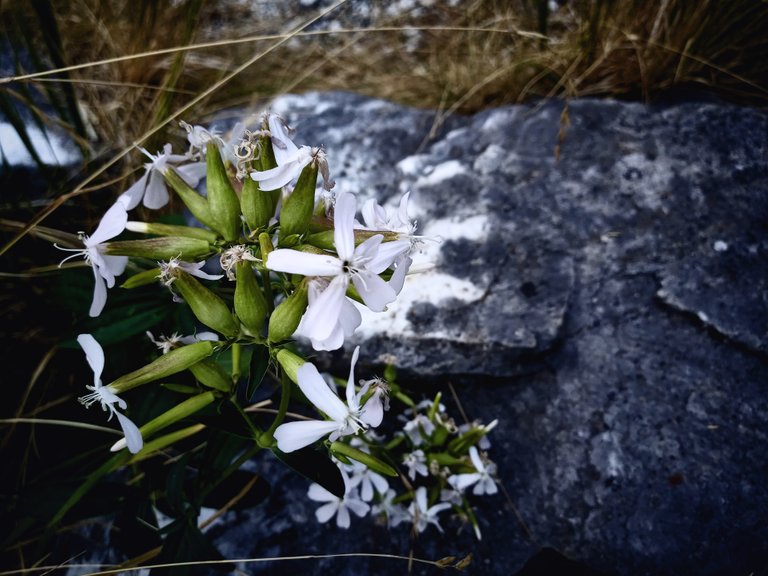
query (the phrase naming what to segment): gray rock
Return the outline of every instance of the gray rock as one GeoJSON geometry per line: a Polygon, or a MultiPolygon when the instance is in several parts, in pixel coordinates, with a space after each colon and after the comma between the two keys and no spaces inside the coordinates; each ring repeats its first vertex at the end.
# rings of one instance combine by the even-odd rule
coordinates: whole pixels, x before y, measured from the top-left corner
{"type": "MultiPolygon", "coordinates": [[[[403,191],[410,190],[421,231],[443,239],[421,245],[436,267],[409,279],[399,304],[361,329],[362,365],[391,357],[413,386],[434,393],[423,374],[442,388],[451,380],[469,418],[500,419],[490,452],[508,497],[486,497],[477,503],[483,542],[448,521],[444,537],[433,531],[411,542],[405,527],[391,531],[360,520],[349,533],[313,522],[314,504],[303,496],[308,484],[266,459],[258,465],[276,487],[267,508],[239,514],[215,529],[216,540],[236,555],[303,554],[368,550],[433,558],[474,553],[474,573],[507,574],[519,569],[534,550],[546,544],[599,570],[616,574],[747,574],[765,569],[768,465],[767,322],[768,119],[763,112],[731,106],[693,103],[659,108],[607,101],[580,100],[568,103],[569,125],[556,157],[563,102],[491,110],[472,117],[453,117],[425,144],[434,114],[345,94],[312,94],[280,100],[275,106],[295,122],[299,143],[325,143],[339,188],[396,202],[403,191]]],[[[404,573],[404,566],[391,560],[320,560],[300,567],[303,573],[404,573]]],[[[417,575],[434,572],[415,566],[417,575]]]]}

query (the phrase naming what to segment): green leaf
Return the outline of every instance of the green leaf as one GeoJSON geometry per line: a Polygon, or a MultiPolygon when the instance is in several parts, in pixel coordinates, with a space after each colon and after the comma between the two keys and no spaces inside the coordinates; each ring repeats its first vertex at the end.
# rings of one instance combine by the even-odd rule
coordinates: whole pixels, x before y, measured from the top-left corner
{"type": "Polygon", "coordinates": [[[261,384],[268,369],[270,362],[269,348],[265,346],[257,346],[253,351],[251,359],[248,379],[246,389],[246,398],[247,402],[252,402],[254,394],[261,384]]]}
{"type": "Polygon", "coordinates": [[[274,447],[273,452],[275,456],[292,469],[308,479],[318,484],[339,498],[343,498],[346,490],[343,478],[339,469],[325,453],[311,448],[307,448],[289,453],[282,452],[274,447]]]}

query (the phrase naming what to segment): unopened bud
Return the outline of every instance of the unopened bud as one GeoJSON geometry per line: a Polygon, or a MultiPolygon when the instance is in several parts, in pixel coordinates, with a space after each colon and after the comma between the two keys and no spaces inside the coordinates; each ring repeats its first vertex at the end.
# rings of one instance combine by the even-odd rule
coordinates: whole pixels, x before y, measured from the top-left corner
{"type": "Polygon", "coordinates": [[[136,274],[128,278],[120,285],[122,288],[131,289],[154,283],[158,279],[160,272],[160,268],[154,268],[136,274]]]}
{"type": "Polygon", "coordinates": [[[268,254],[272,252],[274,249],[271,238],[266,232],[261,232],[258,237],[259,245],[261,253],[261,257],[263,261],[266,261],[268,254]]]}
{"type": "Polygon", "coordinates": [[[289,296],[274,310],[269,319],[268,334],[268,338],[270,342],[278,342],[286,340],[292,336],[298,327],[302,317],[308,305],[308,280],[305,278],[296,288],[294,292],[289,296]]]}
{"type": "Polygon", "coordinates": [[[203,224],[212,229],[216,229],[215,222],[210,209],[208,201],[195,190],[188,185],[173,167],[169,167],[164,173],[164,177],[166,181],[174,190],[193,215],[203,224]]]}
{"type": "Polygon", "coordinates": [[[212,354],[216,343],[211,341],[202,341],[175,349],[161,356],[149,364],[117,379],[108,386],[116,395],[136,387],[156,380],[164,378],[182,371],[212,354]]]}
{"type": "Polygon", "coordinates": [[[216,225],[215,229],[222,234],[226,241],[234,241],[240,236],[240,202],[235,192],[222,160],[219,149],[215,142],[209,141],[207,145],[206,161],[207,173],[207,194],[211,215],[216,225]]]}
{"type": "Polygon", "coordinates": [[[298,377],[297,375],[298,369],[307,362],[302,358],[286,349],[280,349],[276,356],[278,362],[287,375],[294,383],[298,383],[298,377]]]}
{"type": "Polygon", "coordinates": [[[331,444],[330,448],[334,455],[342,455],[362,463],[371,470],[378,473],[397,478],[398,474],[395,469],[377,458],[369,454],[342,442],[336,441],[331,444]]]}
{"type": "Polygon", "coordinates": [[[210,230],[204,228],[157,223],[133,221],[129,221],[126,225],[126,230],[139,233],[150,234],[161,236],[177,236],[205,240],[211,243],[215,242],[218,237],[215,233],[210,230]]]}
{"type": "Polygon", "coordinates": [[[254,231],[266,228],[270,220],[274,215],[275,209],[272,195],[259,189],[259,183],[249,177],[245,179],[241,193],[240,203],[243,216],[251,231],[254,231]]]}
{"type": "Polygon", "coordinates": [[[205,386],[228,393],[231,391],[233,383],[231,378],[217,362],[210,358],[207,358],[189,367],[189,369],[198,381],[205,386]]]}
{"type": "MultiPolygon", "coordinates": [[[[216,393],[208,391],[195,396],[184,401],[140,427],[140,431],[143,439],[150,437],[159,431],[173,424],[198,412],[214,401],[216,398],[216,393]]],[[[120,450],[126,446],[126,440],[123,438],[115,443],[109,450],[115,452],[120,450]]]]}
{"type": "Polygon", "coordinates": [[[279,234],[282,246],[282,239],[296,234],[300,235],[306,233],[309,227],[315,203],[315,192],[318,175],[317,162],[313,161],[304,167],[290,196],[284,200],[280,215],[280,229],[279,234]]]}
{"type": "Polygon", "coordinates": [[[177,269],[174,273],[173,285],[190,307],[198,320],[207,326],[231,338],[237,335],[239,331],[239,325],[233,316],[229,308],[221,298],[183,270],[177,269]]]}
{"type": "Polygon", "coordinates": [[[247,261],[241,261],[235,265],[236,275],[236,285],[234,299],[235,313],[247,330],[253,335],[258,335],[263,327],[268,311],[267,302],[254,274],[252,266],[247,261]]]}
{"type": "Polygon", "coordinates": [[[201,261],[214,252],[207,240],[196,238],[169,236],[139,240],[117,241],[103,244],[105,253],[111,255],[120,255],[145,258],[156,260],[170,260],[174,258],[189,261],[201,261]]]}

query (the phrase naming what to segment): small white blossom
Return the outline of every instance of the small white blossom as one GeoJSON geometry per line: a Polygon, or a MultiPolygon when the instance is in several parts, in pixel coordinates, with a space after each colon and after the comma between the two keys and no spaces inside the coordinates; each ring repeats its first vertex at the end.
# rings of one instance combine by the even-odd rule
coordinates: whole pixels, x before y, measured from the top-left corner
{"type": "Polygon", "coordinates": [[[396,291],[379,276],[391,263],[378,258],[378,251],[383,239],[382,235],[376,235],[355,247],[353,224],[356,207],[355,197],[351,194],[340,194],[336,200],[334,223],[334,242],[338,256],[307,253],[288,249],[277,249],[267,256],[266,267],[271,270],[308,276],[331,277],[329,284],[308,308],[302,321],[302,333],[314,342],[327,343],[331,336],[336,336],[333,345],[341,346],[343,339],[338,337],[340,330],[340,317],[345,306],[347,287],[352,282],[368,308],[376,312],[384,311],[386,305],[396,298],[396,291]]]}
{"type": "Polygon", "coordinates": [[[388,527],[394,527],[398,525],[402,522],[410,519],[410,515],[402,505],[394,503],[393,500],[397,495],[394,490],[390,489],[381,496],[381,501],[372,507],[372,515],[386,514],[388,527]]]}
{"type": "Polygon", "coordinates": [[[362,500],[366,502],[371,502],[376,494],[382,495],[386,493],[389,488],[387,480],[379,474],[369,469],[363,464],[355,462],[352,467],[352,475],[350,479],[350,487],[359,487],[362,500]]]}
{"type": "Polygon", "coordinates": [[[95,281],[93,298],[89,313],[90,317],[97,317],[103,309],[107,298],[107,288],[112,288],[115,283],[115,277],[123,273],[128,261],[128,256],[117,256],[104,254],[104,242],[122,233],[126,226],[127,220],[127,212],[122,204],[116,202],[105,214],[92,236],[80,235],[86,249],[72,249],[57,247],[62,250],[75,252],[75,254],[64,259],[59,266],[71,258],[82,255],[88,264],[92,266],[95,281]]]}
{"type": "Polygon", "coordinates": [[[491,495],[497,493],[498,489],[495,482],[492,477],[496,472],[496,466],[493,462],[484,463],[476,447],[472,445],[469,449],[469,455],[476,472],[474,473],[465,473],[452,476],[448,479],[449,484],[457,490],[462,491],[470,486],[474,485],[473,494],[478,495],[482,495],[486,494],[491,495]]]}
{"type": "Polygon", "coordinates": [[[116,416],[125,436],[124,444],[116,448],[120,442],[113,446],[112,451],[116,451],[126,444],[131,453],[137,453],[143,446],[143,440],[139,429],[132,421],[117,410],[115,403],[122,410],[127,408],[126,402],[120,398],[107,386],[102,386],[101,377],[105,362],[103,349],[91,334],[80,334],[76,339],[86,354],[86,358],[94,374],[94,385],[85,387],[93,392],[79,398],[79,401],[87,407],[98,401],[101,405],[102,409],[110,413],[108,420],[111,420],[112,416],[116,416]]]}
{"type": "Polygon", "coordinates": [[[193,160],[201,160],[205,155],[207,143],[213,141],[220,145],[224,145],[223,141],[219,135],[217,130],[210,130],[200,125],[191,125],[181,120],[178,125],[187,132],[187,137],[190,147],[187,153],[187,158],[193,160]]]}
{"type": "Polygon", "coordinates": [[[360,395],[355,393],[354,380],[354,370],[359,354],[359,346],[353,354],[346,390],[346,404],[330,389],[314,365],[306,361],[297,371],[297,384],[309,401],[321,412],[328,416],[331,420],[318,420],[298,421],[281,424],[274,433],[279,449],[284,452],[293,452],[311,444],[327,435],[332,442],[343,436],[355,434],[369,426],[360,405],[360,395]]]}
{"type": "Polygon", "coordinates": [[[430,437],[435,430],[435,426],[427,416],[423,414],[416,414],[413,419],[407,421],[403,428],[403,430],[407,436],[416,447],[423,444],[425,439],[430,437]]]}
{"type": "Polygon", "coordinates": [[[414,500],[411,503],[408,510],[414,529],[418,533],[423,533],[430,524],[434,524],[441,533],[443,531],[438,521],[437,517],[440,512],[451,507],[450,503],[440,503],[429,507],[427,497],[427,489],[422,486],[416,489],[414,500]]]}
{"type": "Polygon", "coordinates": [[[170,144],[165,144],[163,151],[154,156],[142,147],[138,149],[151,160],[145,165],[145,173],[131,187],[118,197],[118,202],[124,205],[126,210],[130,210],[136,207],[143,199],[144,206],[150,209],[160,209],[169,202],[169,195],[164,178],[165,173],[173,164],[181,177],[188,185],[195,187],[206,172],[206,166],[204,162],[197,162],[180,166],[179,164],[190,159],[185,155],[174,155],[170,144]]]}
{"type": "Polygon", "coordinates": [[[417,475],[428,476],[429,472],[426,463],[425,453],[421,450],[417,450],[405,455],[402,463],[408,467],[408,475],[411,480],[414,481],[417,475]]]}
{"type": "Polygon", "coordinates": [[[325,503],[314,512],[319,523],[323,523],[327,522],[336,515],[336,523],[339,528],[347,529],[350,525],[350,511],[359,517],[363,517],[370,511],[370,506],[359,498],[355,489],[350,486],[349,481],[345,473],[342,471],[346,490],[343,498],[334,495],[318,484],[314,483],[310,485],[308,492],[308,496],[312,501],[325,503]]]}

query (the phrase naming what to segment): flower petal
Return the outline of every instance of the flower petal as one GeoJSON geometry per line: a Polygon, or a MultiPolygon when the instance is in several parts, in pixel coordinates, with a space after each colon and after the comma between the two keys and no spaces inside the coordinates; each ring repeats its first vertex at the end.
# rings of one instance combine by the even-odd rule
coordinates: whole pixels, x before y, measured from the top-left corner
{"type": "Polygon", "coordinates": [[[272,146],[276,161],[279,166],[296,159],[298,152],[298,148],[293,142],[287,132],[283,122],[276,114],[270,114],[268,118],[268,124],[272,142],[272,146]]]}
{"type": "Polygon", "coordinates": [[[457,490],[462,491],[479,481],[481,477],[481,475],[477,473],[463,473],[465,474],[460,474],[449,477],[449,483],[457,490]]]}
{"type": "Polygon", "coordinates": [[[124,231],[128,217],[125,207],[122,203],[118,202],[109,208],[101,220],[96,230],[85,242],[86,247],[92,247],[102,243],[118,235],[124,231]]]}
{"type": "Polygon", "coordinates": [[[301,421],[286,423],[279,426],[275,431],[274,436],[277,441],[279,449],[286,453],[294,452],[311,444],[338,428],[339,423],[331,421],[313,421],[301,421]]]}
{"type": "Polygon", "coordinates": [[[336,513],[339,507],[338,502],[330,502],[321,506],[315,511],[315,515],[318,522],[323,523],[328,522],[336,513]]]}
{"type": "Polygon", "coordinates": [[[206,174],[206,162],[196,162],[176,167],[176,170],[185,182],[190,186],[194,188],[198,185],[200,181],[206,174]]]}
{"type": "Polygon", "coordinates": [[[348,284],[347,276],[339,275],[334,278],[329,285],[307,309],[303,319],[303,333],[313,340],[327,340],[338,324],[348,284]]]}
{"type": "Polygon", "coordinates": [[[360,500],[354,499],[349,499],[345,501],[346,507],[359,517],[363,517],[370,511],[370,506],[364,502],[360,500]]]}
{"type": "Polygon", "coordinates": [[[351,361],[349,375],[345,393],[346,393],[346,400],[351,412],[356,413],[359,409],[358,400],[356,396],[355,385],[354,371],[359,355],[360,346],[358,346],[354,349],[351,361]]]}
{"type": "Polygon", "coordinates": [[[102,347],[91,334],[80,334],[76,339],[85,353],[87,361],[94,374],[94,387],[101,387],[101,376],[105,363],[105,359],[102,347]]]}
{"type": "Polygon", "coordinates": [[[348,529],[350,525],[350,517],[348,509],[345,505],[341,505],[338,509],[337,516],[337,525],[339,528],[348,529]]]}
{"type": "Polygon", "coordinates": [[[353,226],[356,209],[356,198],[353,194],[347,193],[341,193],[336,198],[334,213],[334,244],[339,257],[343,261],[347,261],[353,258],[355,251],[355,246],[353,226]]]}
{"type": "Polygon", "coordinates": [[[147,170],[137,181],[118,197],[117,202],[121,202],[126,210],[131,210],[137,206],[140,202],[144,193],[147,184],[147,180],[150,170],[147,170]]]}
{"type": "Polygon", "coordinates": [[[143,439],[138,427],[127,417],[119,412],[115,411],[117,417],[125,436],[127,446],[130,452],[134,454],[140,451],[143,446],[143,439]]]}
{"type": "Polygon", "coordinates": [[[353,282],[359,293],[366,305],[371,311],[380,312],[384,310],[387,304],[395,300],[397,296],[393,288],[377,275],[366,270],[361,270],[353,276],[353,282]]]}
{"type": "Polygon", "coordinates": [[[143,205],[149,209],[157,209],[161,208],[167,204],[169,200],[169,195],[162,174],[157,170],[152,170],[149,178],[149,182],[146,189],[143,200],[143,205]]]}
{"type": "Polygon", "coordinates": [[[334,502],[340,500],[337,496],[331,493],[320,485],[315,483],[312,483],[308,491],[308,497],[312,500],[318,502],[334,502]]]}
{"type": "Polygon", "coordinates": [[[310,402],[316,407],[335,421],[335,428],[329,429],[330,432],[339,428],[339,424],[345,421],[349,413],[348,408],[329,387],[316,368],[312,363],[306,362],[297,370],[297,378],[299,387],[310,402]]]}
{"type": "Polygon", "coordinates": [[[374,428],[379,426],[383,420],[383,415],[384,411],[382,402],[378,394],[373,394],[366,403],[361,411],[360,418],[363,422],[374,428]]]}
{"type": "Polygon", "coordinates": [[[94,292],[91,306],[89,310],[89,317],[98,317],[106,304],[107,296],[107,289],[104,279],[95,265],[93,269],[95,283],[94,286],[94,292]]]}
{"type": "Polygon", "coordinates": [[[312,254],[288,249],[277,249],[270,253],[267,258],[266,265],[267,268],[274,271],[298,274],[306,276],[336,276],[342,273],[343,263],[341,260],[331,255],[312,254]]]}

